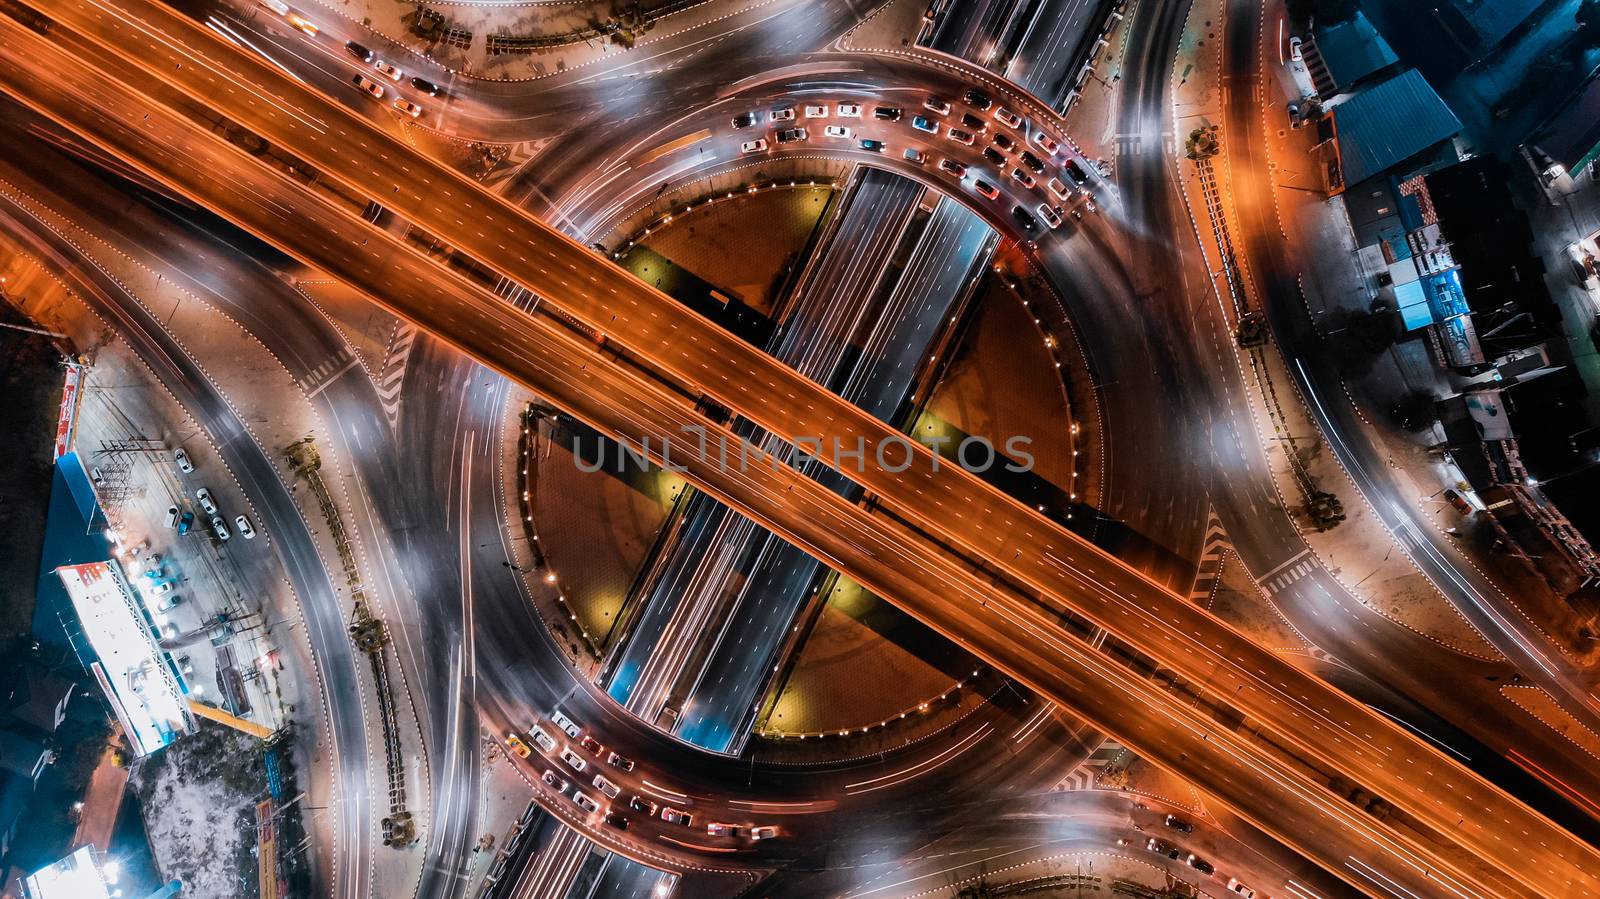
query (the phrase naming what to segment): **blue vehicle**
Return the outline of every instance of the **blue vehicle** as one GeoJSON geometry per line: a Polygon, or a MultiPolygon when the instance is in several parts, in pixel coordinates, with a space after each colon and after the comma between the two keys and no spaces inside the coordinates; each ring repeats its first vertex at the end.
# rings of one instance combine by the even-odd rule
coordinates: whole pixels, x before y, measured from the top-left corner
{"type": "Polygon", "coordinates": [[[862,138],[859,142],[859,149],[872,152],[885,152],[886,146],[881,140],[862,138]]]}
{"type": "Polygon", "coordinates": [[[919,115],[912,118],[912,125],[915,129],[929,133],[937,133],[939,127],[925,116],[919,115]]]}
{"type": "Polygon", "coordinates": [[[181,536],[187,534],[191,528],[194,522],[194,514],[190,511],[184,511],[179,519],[178,528],[178,534],[181,536]]]}

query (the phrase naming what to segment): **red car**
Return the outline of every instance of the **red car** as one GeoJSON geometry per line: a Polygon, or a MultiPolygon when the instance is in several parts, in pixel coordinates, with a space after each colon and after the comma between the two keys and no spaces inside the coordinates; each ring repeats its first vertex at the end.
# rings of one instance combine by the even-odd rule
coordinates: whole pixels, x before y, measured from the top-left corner
{"type": "Polygon", "coordinates": [[[598,757],[603,753],[603,746],[591,735],[585,735],[579,740],[579,745],[590,753],[598,757]]]}

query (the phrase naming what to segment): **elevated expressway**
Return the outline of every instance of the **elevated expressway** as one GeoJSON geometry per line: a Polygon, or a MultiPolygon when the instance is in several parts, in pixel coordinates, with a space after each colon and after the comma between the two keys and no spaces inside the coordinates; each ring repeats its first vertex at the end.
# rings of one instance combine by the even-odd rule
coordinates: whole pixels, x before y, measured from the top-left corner
{"type": "Polygon", "coordinates": [[[163,7],[130,1],[120,7],[69,0],[47,5],[55,22],[42,33],[0,16],[5,90],[41,113],[316,267],[350,282],[486,364],[538,391],[608,434],[673,442],[674,459],[700,487],[891,600],[1047,696],[1100,724],[1144,755],[1214,793],[1244,817],[1363,890],[1385,882],[1417,894],[1558,896],[1600,894],[1595,851],[1416,739],[956,467],[914,449],[911,468],[891,471],[868,452],[862,469],[844,472],[877,497],[881,514],[869,514],[785,466],[724,467],[696,456],[686,426],[725,433],[695,410],[703,394],[783,436],[810,435],[901,449],[891,428],[868,417],[347,110],[163,7]],[[357,210],[327,202],[312,219],[287,213],[313,183],[376,201],[526,285],[577,326],[512,308],[470,279],[363,223],[357,210]],[[304,161],[296,180],[222,135],[243,128],[304,161]],[[1115,635],[1122,659],[1092,649],[1081,638],[1097,625],[1115,635]],[[1166,663],[1166,677],[1147,677],[1156,657],[1166,663]],[[212,105],[225,111],[233,126],[221,125],[212,105]]]}

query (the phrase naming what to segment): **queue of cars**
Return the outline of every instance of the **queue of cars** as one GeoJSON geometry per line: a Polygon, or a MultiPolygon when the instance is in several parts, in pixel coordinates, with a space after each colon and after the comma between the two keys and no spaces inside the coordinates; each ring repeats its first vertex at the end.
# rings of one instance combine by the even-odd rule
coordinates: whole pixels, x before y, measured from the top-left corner
{"type": "MultiPolygon", "coordinates": [[[[952,114],[952,103],[938,96],[925,96],[921,110],[910,117],[910,128],[935,137],[941,133],[952,142],[975,148],[984,137],[982,156],[1018,188],[1043,195],[1035,206],[1015,205],[1010,212],[1020,228],[1030,236],[1039,232],[1041,223],[1052,230],[1062,226],[1067,215],[1080,219],[1084,213],[1098,211],[1089,188],[1089,177],[1079,160],[1070,157],[1059,161],[1059,173],[1047,170],[1058,163],[1061,145],[1044,131],[1029,129],[1022,116],[996,103],[980,90],[968,89],[962,97],[967,108],[955,123],[946,125],[940,119],[952,114]],[[1007,133],[1006,128],[1017,132],[1019,137],[1007,133]]],[[[864,107],[852,101],[834,104],[806,103],[798,110],[788,105],[771,108],[764,113],[746,111],[731,118],[735,130],[755,128],[764,121],[778,127],[772,136],[777,146],[808,140],[809,128],[794,123],[799,116],[807,120],[862,119],[864,107]]],[[[850,125],[824,124],[823,136],[846,141],[856,138],[857,149],[878,153],[888,152],[888,145],[879,138],[858,137],[850,125]]],[[[973,177],[972,189],[986,200],[999,201],[1002,194],[995,180],[973,177]]],[[[941,171],[965,181],[970,169],[967,163],[945,157],[937,165],[941,171]]],[[[907,112],[898,106],[875,106],[871,118],[886,122],[900,122],[907,112]]],[[[775,145],[762,136],[742,141],[739,148],[744,155],[765,153],[775,145]]],[[[906,148],[900,158],[919,167],[929,164],[928,153],[918,148],[906,148]]]]}
{"type": "MultiPolygon", "coordinates": [[[[594,735],[588,734],[565,712],[556,709],[545,722],[536,723],[524,732],[511,732],[505,736],[505,746],[518,758],[531,759],[536,748],[543,755],[561,763],[543,770],[539,780],[551,791],[565,797],[587,815],[601,814],[604,825],[626,831],[630,820],[625,810],[684,827],[695,827],[694,815],[685,809],[662,805],[642,795],[632,794],[623,804],[621,787],[605,773],[603,765],[621,772],[631,772],[636,768],[633,760],[605,747],[594,735]],[[603,806],[578,780],[584,781],[603,797],[618,804],[603,806]]],[[[778,827],[712,822],[704,825],[708,836],[746,839],[752,842],[775,838],[782,833],[778,827]]]]}
{"type": "MultiPolygon", "coordinates": [[[[345,45],[347,51],[362,62],[370,64],[375,72],[384,79],[397,85],[406,79],[403,70],[394,64],[380,58],[370,49],[354,41],[347,41],[345,45]]],[[[285,18],[291,25],[310,37],[318,36],[320,28],[280,0],[258,0],[259,4],[285,18]]],[[[363,72],[352,76],[350,83],[363,93],[381,101],[387,94],[386,87],[363,72]]],[[[419,118],[425,110],[421,105],[398,95],[393,102],[394,109],[411,118],[419,118]]],[[[430,97],[440,96],[444,91],[436,84],[418,75],[408,79],[411,87],[430,97]]]]}
{"type": "MultiPolygon", "coordinates": [[[[1205,859],[1192,852],[1186,852],[1180,847],[1158,837],[1148,837],[1145,846],[1147,850],[1170,859],[1182,861],[1201,874],[1210,876],[1215,874],[1215,866],[1205,859]]],[[[1192,823],[1174,814],[1168,814],[1163,822],[1166,827],[1184,834],[1191,834],[1194,830],[1192,823]]],[[[1227,890],[1249,899],[1254,899],[1256,893],[1236,877],[1231,877],[1227,882],[1227,890]]],[[[1126,841],[1118,841],[1125,845],[1126,841]]]]}

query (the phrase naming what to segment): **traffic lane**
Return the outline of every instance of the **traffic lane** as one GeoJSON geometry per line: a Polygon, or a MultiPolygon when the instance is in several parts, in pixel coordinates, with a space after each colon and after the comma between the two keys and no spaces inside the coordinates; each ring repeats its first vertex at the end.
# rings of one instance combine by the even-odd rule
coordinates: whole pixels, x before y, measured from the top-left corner
{"type": "Polygon", "coordinates": [[[1110,5],[1102,0],[1043,0],[1023,36],[1017,51],[1006,67],[1006,76],[1054,107],[1059,107],[1067,95],[1103,19],[1103,12],[1110,5]]]}
{"type": "MultiPolygon", "coordinates": [[[[561,278],[559,277],[557,278],[558,282],[564,282],[565,282],[565,278],[561,278]]],[[[565,285],[565,283],[563,283],[563,286],[571,286],[569,285],[565,285]]]]}
{"type": "Polygon", "coordinates": [[[366,733],[358,704],[340,700],[361,695],[354,659],[343,629],[339,604],[302,519],[270,462],[220,392],[151,314],[107,274],[53,231],[31,229],[26,211],[1,197],[13,236],[32,238],[40,255],[75,292],[115,326],[162,383],[205,428],[214,447],[246,490],[264,527],[277,538],[271,543],[296,591],[317,670],[319,692],[333,758],[334,795],[340,798],[336,812],[336,857],[344,860],[334,868],[332,885],[337,896],[365,896],[367,888],[365,858],[370,857],[374,830],[368,785],[366,733]]]}

